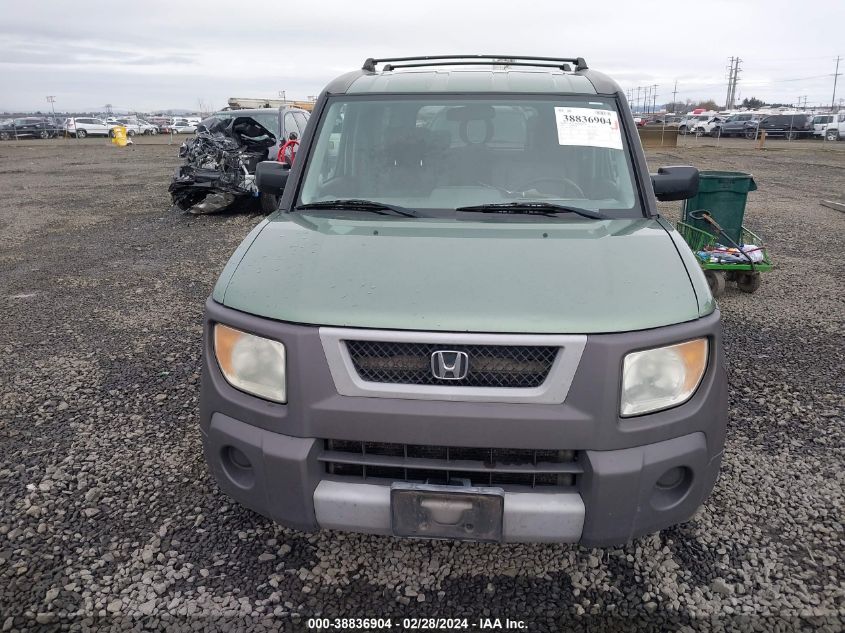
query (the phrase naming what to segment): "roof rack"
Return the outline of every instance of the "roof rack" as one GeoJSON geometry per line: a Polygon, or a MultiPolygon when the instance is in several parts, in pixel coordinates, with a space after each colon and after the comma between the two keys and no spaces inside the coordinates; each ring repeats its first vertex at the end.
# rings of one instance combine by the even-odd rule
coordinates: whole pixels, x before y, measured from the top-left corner
{"type": "Polygon", "coordinates": [[[383,58],[367,58],[362,67],[363,71],[375,72],[377,64],[384,63],[383,71],[391,71],[397,68],[406,68],[451,65],[497,65],[545,67],[558,68],[565,71],[571,71],[571,64],[575,64],[575,71],[586,70],[588,67],[584,57],[568,58],[501,55],[477,55],[448,55],[383,58]],[[398,64],[394,62],[403,62],[398,64]]]}

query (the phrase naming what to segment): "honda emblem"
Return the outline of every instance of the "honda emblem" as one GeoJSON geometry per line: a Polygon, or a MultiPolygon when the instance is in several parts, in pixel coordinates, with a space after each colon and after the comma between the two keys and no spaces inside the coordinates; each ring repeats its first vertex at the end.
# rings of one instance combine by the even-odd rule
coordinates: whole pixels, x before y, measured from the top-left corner
{"type": "Polygon", "coordinates": [[[439,350],[432,353],[431,358],[431,369],[434,377],[441,380],[462,380],[467,376],[469,368],[469,358],[467,353],[461,351],[439,350]]]}

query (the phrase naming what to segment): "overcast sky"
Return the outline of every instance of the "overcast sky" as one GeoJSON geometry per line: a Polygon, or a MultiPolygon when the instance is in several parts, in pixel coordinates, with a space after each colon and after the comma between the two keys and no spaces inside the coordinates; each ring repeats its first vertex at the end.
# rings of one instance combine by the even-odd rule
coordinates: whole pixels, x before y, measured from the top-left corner
{"type": "MultiPolygon", "coordinates": [[[[168,108],[196,109],[200,100],[212,108],[222,107],[229,96],[277,98],[282,89],[290,99],[316,95],[332,77],[360,66],[366,57],[456,53],[482,53],[585,57],[590,66],[610,74],[626,89],[658,83],[658,103],[671,100],[674,81],[678,82],[678,100],[709,98],[725,103],[728,57],[742,58],[738,96],[795,103],[806,94],[809,105],[831,104],[835,56],[845,54],[845,0],[815,0],[802,5],[794,0],[712,1],[701,3],[637,2],[610,0],[599,2],[467,0],[390,1],[250,2],[187,1],[99,2],[75,0],[71,3],[4,0],[0,14],[0,111],[50,110],[45,95],[56,95],[56,111],[100,110],[108,102],[118,109],[145,111],[168,108]]],[[[838,96],[845,97],[845,77],[840,77],[838,96]]]]}

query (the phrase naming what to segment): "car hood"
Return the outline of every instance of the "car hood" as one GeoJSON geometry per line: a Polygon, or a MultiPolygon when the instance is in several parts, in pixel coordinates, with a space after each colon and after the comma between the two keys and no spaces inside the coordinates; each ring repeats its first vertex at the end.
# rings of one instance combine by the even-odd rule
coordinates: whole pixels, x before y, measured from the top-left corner
{"type": "Polygon", "coordinates": [[[272,319],[305,324],[394,329],[524,333],[595,333],[645,329],[691,320],[701,316],[689,274],[669,233],[656,219],[533,221],[457,221],[453,219],[385,219],[355,214],[354,219],[279,213],[260,224],[238,249],[220,277],[213,296],[228,307],[272,319]]]}

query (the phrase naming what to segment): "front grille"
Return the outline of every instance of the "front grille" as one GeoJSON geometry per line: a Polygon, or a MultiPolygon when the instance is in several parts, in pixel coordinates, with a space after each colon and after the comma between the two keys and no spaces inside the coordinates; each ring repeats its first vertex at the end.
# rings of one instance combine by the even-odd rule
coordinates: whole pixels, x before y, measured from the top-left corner
{"type": "Polygon", "coordinates": [[[466,479],[474,486],[488,486],[569,487],[575,485],[577,475],[583,472],[577,452],[571,450],[453,447],[339,440],[325,440],[325,450],[318,459],[325,464],[327,473],[337,476],[365,479],[380,479],[426,483],[448,483],[458,479],[466,479]]]}
{"type": "Polygon", "coordinates": [[[420,385],[445,385],[469,387],[529,388],[540,386],[546,379],[558,352],[558,347],[546,346],[458,345],[351,340],[344,341],[355,369],[361,379],[369,382],[420,385]],[[465,378],[458,380],[437,379],[432,372],[431,359],[433,353],[442,350],[465,352],[468,357],[468,371],[465,378]]]}

